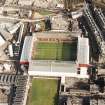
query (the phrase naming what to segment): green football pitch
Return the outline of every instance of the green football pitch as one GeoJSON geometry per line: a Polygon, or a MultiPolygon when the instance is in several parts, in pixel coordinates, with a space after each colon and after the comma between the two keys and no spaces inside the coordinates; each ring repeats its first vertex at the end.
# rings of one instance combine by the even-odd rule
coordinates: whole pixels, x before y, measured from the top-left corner
{"type": "Polygon", "coordinates": [[[50,79],[33,79],[32,82],[32,86],[29,92],[29,96],[27,105],[57,105],[58,101],[58,91],[57,93],[58,85],[58,80],[50,79]]]}
{"type": "Polygon", "coordinates": [[[76,46],[76,42],[74,43],[75,42],[71,43],[44,43],[40,42],[38,44],[37,42],[36,51],[35,56],[34,54],[33,59],[42,60],[58,60],[67,61],[71,60],[71,61],[76,59],[76,53],[77,49],[76,46]]]}

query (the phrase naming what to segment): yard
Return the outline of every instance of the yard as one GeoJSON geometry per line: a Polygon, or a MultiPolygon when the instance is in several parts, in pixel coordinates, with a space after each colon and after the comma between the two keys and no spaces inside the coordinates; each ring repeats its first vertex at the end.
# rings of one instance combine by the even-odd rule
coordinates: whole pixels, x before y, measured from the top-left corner
{"type": "Polygon", "coordinates": [[[34,56],[33,55],[33,59],[40,60],[58,60],[69,61],[72,60],[70,61],[74,60],[72,61],[76,60],[76,54],[77,50],[76,46],[76,42],[74,43],[75,42],[71,43],[46,43],[41,42],[37,43],[37,44],[35,52],[36,50],[36,52],[34,56]]]}
{"type": "Polygon", "coordinates": [[[57,93],[58,87],[58,80],[50,79],[41,79],[37,78],[39,79],[33,79],[32,82],[32,86],[30,90],[29,95],[28,104],[26,105],[57,105],[58,101],[58,91],[57,93]]]}

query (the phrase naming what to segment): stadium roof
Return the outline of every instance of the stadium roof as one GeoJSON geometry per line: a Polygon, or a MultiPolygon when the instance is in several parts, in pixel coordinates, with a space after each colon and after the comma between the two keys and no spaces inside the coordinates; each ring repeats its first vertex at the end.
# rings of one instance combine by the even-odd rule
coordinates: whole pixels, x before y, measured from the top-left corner
{"type": "Polygon", "coordinates": [[[70,33],[68,32],[60,32],[51,31],[47,32],[42,32],[34,33],[32,34],[38,37],[43,37],[41,38],[46,37],[67,37],[65,38],[70,37],[70,33]]]}
{"type": "Polygon", "coordinates": [[[29,75],[36,76],[48,76],[61,77],[65,76],[66,77],[71,77],[84,78],[88,78],[88,75],[86,74],[81,75],[77,74],[77,66],[75,62],[71,62],[71,61],[66,62],[60,61],[61,62],[54,61],[56,62],[52,61],[47,61],[43,60],[45,61],[37,60],[31,60],[29,63],[29,72],[28,70],[29,75]]]}
{"type": "Polygon", "coordinates": [[[28,61],[28,60],[30,52],[32,39],[32,36],[26,36],[25,38],[23,47],[21,56],[20,61],[21,64],[29,62],[28,61]]]}
{"type": "Polygon", "coordinates": [[[35,74],[33,75],[39,75],[37,74],[41,75],[42,73],[42,75],[55,76],[53,75],[57,76],[70,75],[71,74],[72,75],[76,74],[77,70],[75,62],[61,62],[47,61],[43,61],[39,60],[41,61],[36,60],[32,60],[29,65],[29,74],[31,75],[35,74]]]}
{"type": "Polygon", "coordinates": [[[79,64],[89,64],[89,42],[88,38],[78,38],[78,48],[77,59],[79,64]]]}

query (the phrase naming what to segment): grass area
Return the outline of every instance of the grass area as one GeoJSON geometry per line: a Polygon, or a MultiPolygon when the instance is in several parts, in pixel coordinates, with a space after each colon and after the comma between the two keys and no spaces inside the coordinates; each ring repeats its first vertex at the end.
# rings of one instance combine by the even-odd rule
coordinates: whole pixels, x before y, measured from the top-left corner
{"type": "Polygon", "coordinates": [[[57,105],[58,101],[58,95],[57,91],[58,85],[58,80],[50,79],[33,79],[32,82],[32,86],[30,90],[29,95],[28,105],[57,105]]]}
{"type": "Polygon", "coordinates": [[[47,10],[43,10],[42,12],[42,10],[38,12],[42,15],[46,15],[53,14],[52,12],[47,10]]]}
{"type": "Polygon", "coordinates": [[[77,51],[76,46],[76,42],[74,43],[75,42],[71,43],[44,43],[40,42],[37,44],[36,53],[33,57],[33,59],[42,60],[60,60],[67,61],[71,60],[71,61],[76,59],[76,53],[77,51]]]}

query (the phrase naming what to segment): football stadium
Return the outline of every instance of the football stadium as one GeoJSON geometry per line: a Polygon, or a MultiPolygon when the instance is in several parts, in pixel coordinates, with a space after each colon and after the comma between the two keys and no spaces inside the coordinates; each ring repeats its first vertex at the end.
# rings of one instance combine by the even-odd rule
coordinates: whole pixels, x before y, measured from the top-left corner
{"type": "Polygon", "coordinates": [[[87,64],[86,66],[88,65],[89,52],[88,40],[83,38],[74,37],[68,32],[60,32],[51,31],[47,32],[41,32],[33,33],[33,35],[31,36],[26,36],[24,44],[22,54],[20,62],[21,64],[28,63],[29,65],[29,69],[28,71],[29,75],[36,76],[47,76],[60,77],[64,76],[67,77],[71,77],[84,78],[84,77],[88,78],[87,69],[87,66],[86,69],[86,70],[82,70],[80,74],[77,73],[79,73],[77,68],[79,67],[78,64],[87,64]],[[85,57],[81,58],[82,55],[87,57],[85,57]],[[82,47],[82,51],[81,49],[82,47]],[[87,55],[88,53],[88,57],[87,55]],[[87,50],[84,50],[85,49],[87,50]]]}
{"type": "MultiPolygon", "coordinates": [[[[32,41],[31,46],[32,46],[30,51],[29,60],[28,58],[29,64],[29,72],[28,70],[29,75],[47,76],[51,76],[60,77],[64,75],[67,76],[71,76],[75,75],[76,76],[77,71],[77,67],[75,62],[77,57],[76,58],[77,52],[77,37],[71,37],[69,32],[54,32],[48,31],[50,32],[42,32],[44,33],[38,32],[39,33],[34,33],[32,37],[33,37],[31,43],[32,41]]],[[[30,49],[30,46],[29,47],[30,49]]]]}

